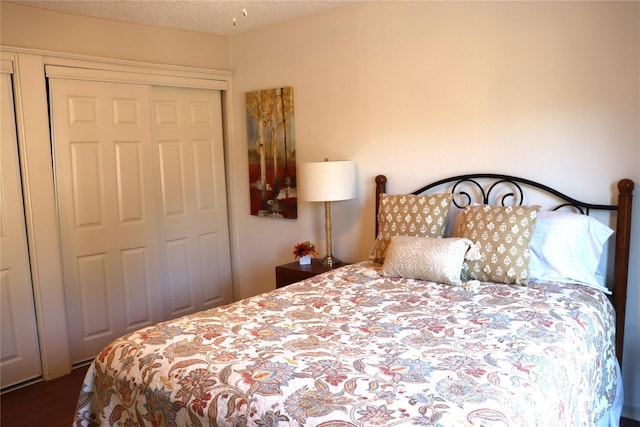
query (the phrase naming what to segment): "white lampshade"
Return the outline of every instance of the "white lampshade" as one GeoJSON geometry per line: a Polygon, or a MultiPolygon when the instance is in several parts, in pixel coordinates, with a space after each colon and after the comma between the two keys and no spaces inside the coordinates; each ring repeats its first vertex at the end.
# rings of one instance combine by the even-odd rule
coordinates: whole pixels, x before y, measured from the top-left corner
{"type": "Polygon", "coordinates": [[[303,200],[320,202],[329,201],[336,201],[352,199],[356,197],[356,188],[355,163],[352,161],[326,161],[322,162],[310,162],[301,164],[300,175],[298,181],[298,191],[300,196],[303,200]]]}

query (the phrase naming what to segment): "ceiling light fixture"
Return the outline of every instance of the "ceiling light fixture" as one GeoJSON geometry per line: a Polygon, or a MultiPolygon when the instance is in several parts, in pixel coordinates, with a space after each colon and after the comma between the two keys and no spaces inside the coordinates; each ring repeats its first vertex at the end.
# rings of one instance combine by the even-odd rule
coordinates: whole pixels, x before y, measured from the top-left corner
{"type": "MultiPolygon", "coordinates": [[[[246,7],[243,7],[241,10],[243,16],[246,17],[248,16],[248,12],[246,7]]],[[[237,24],[237,20],[234,12],[233,21],[233,26],[236,26],[237,24]]]]}

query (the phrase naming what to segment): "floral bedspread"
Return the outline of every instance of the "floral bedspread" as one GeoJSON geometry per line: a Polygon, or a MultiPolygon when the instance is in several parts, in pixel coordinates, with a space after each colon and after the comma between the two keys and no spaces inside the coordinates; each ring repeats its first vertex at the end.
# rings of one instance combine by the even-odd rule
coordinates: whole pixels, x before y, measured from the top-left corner
{"type": "Polygon", "coordinates": [[[74,425],[165,426],[321,426],[325,427],[384,426],[592,426],[609,407],[616,391],[613,307],[601,292],[577,285],[535,284],[526,287],[483,283],[474,290],[415,280],[384,278],[376,274],[376,264],[367,262],[348,266],[275,291],[133,332],[115,341],[101,352],[89,369],[79,399],[74,425]]]}

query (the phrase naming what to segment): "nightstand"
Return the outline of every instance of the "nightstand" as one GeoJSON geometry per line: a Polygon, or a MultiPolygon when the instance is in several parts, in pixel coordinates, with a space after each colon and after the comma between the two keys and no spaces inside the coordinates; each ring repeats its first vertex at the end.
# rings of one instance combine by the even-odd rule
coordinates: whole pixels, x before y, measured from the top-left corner
{"type": "Polygon", "coordinates": [[[331,268],[324,266],[321,259],[312,259],[312,264],[300,265],[298,261],[282,265],[276,266],[276,288],[280,288],[299,281],[306,279],[333,269],[347,265],[346,263],[339,263],[331,268]]]}

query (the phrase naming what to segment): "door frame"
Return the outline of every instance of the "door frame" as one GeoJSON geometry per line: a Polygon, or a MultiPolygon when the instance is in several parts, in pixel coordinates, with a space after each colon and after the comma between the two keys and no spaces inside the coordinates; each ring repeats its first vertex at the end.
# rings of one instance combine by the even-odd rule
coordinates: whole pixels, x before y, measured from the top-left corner
{"type": "MultiPolygon", "coordinates": [[[[62,257],[56,203],[50,125],[48,106],[47,78],[64,76],[79,79],[199,88],[221,90],[222,98],[227,194],[232,194],[232,176],[228,172],[231,161],[228,147],[232,137],[231,125],[232,119],[230,84],[231,75],[230,71],[171,65],[143,63],[34,49],[0,46],[0,59],[11,62],[14,70],[14,90],[17,132],[25,208],[28,241],[43,375],[44,379],[51,379],[68,374],[72,369],[68,345],[68,336],[62,267],[62,257]]],[[[232,287],[236,288],[235,248],[234,239],[231,235],[232,287]]],[[[229,212],[229,231],[234,234],[233,214],[229,212]]],[[[232,210],[232,204],[227,202],[228,209],[232,210]]]]}

